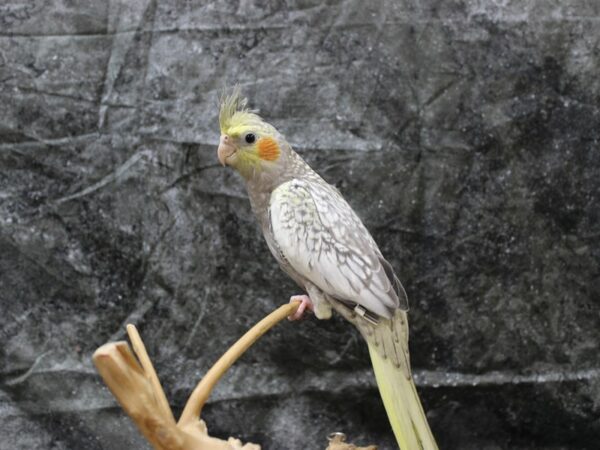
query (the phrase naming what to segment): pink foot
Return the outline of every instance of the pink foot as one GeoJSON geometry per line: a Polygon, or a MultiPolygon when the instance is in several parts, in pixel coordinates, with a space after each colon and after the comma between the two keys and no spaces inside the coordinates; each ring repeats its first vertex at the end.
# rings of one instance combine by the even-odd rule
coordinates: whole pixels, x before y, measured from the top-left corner
{"type": "Polygon", "coordinates": [[[309,297],[310,296],[304,295],[295,295],[290,298],[290,303],[296,302],[300,302],[299,306],[295,313],[289,316],[288,315],[288,320],[293,321],[299,320],[302,318],[305,311],[306,310],[314,311],[314,307],[312,302],[309,297]]]}

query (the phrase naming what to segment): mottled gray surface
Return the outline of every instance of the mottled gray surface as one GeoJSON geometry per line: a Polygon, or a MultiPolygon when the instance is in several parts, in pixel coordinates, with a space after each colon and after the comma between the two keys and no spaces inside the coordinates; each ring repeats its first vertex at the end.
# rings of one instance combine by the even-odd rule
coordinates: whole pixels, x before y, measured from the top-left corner
{"type": "MultiPolygon", "coordinates": [[[[252,102],[329,181],[336,184],[361,215],[404,282],[411,304],[411,352],[420,392],[442,449],[593,449],[600,440],[600,245],[600,47],[600,5],[595,0],[335,1],[162,1],[11,0],[0,3],[0,449],[144,449],[144,443],[97,377],[90,360],[93,349],[110,340],[123,339],[125,322],[137,323],[175,408],[180,409],[196,381],[237,336],[297,290],[277,268],[260,236],[238,176],[216,165],[217,95],[224,83],[240,83],[252,102]]],[[[247,354],[219,386],[204,414],[212,432],[260,442],[267,449],[321,449],[329,431],[345,431],[353,441],[393,448],[393,439],[370,372],[367,350],[355,331],[338,318],[325,323],[314,320],[279,326],[247,354]]]]}

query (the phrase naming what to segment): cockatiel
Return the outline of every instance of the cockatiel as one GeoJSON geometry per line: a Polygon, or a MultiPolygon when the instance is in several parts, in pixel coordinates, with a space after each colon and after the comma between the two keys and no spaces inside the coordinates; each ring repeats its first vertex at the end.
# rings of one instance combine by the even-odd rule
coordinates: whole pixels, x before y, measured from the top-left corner
{"type": "Polygon", "coordinates": [[[241,96],[239,88],[234,88],[231,94],[221,99],[219,118],[221,133],[217,156],[220,162],[237,170],[245,181],[252,208],[257,217],[269,248],[282,268],[308,295],[292,296],[291,301],[301,301],[300,305],[292,320],[301,317],[305,309],[313,310],[318,319],[329,319],[334,309],[357,327],[367,342],[380,393],[399,446],[402,450],[437,449],[412,380],[408,350],[407,296],[398,278],[364,225],[336,188],[324,181],[291,147],[276,129],[246,107],[248,101],[241,96]]]}

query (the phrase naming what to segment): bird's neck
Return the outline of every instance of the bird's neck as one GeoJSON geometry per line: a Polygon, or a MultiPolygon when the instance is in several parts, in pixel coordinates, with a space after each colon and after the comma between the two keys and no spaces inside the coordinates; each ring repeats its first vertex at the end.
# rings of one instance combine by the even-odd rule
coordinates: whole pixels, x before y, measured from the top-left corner
{"type": "Polygon", "coordinates": [[[304,178],[311,178],[311,175],[319,177],[302,158],[291,149],[287,155],[285,164],[280,171],[275,172],[263,171],[256,173],[250,177],[244,177],[252,208],[256,215],[260,218],[266,218],[263,220],[268,220],[268,211],[271,193],[279,186],[284,183],[293,179],[304,178]]]}

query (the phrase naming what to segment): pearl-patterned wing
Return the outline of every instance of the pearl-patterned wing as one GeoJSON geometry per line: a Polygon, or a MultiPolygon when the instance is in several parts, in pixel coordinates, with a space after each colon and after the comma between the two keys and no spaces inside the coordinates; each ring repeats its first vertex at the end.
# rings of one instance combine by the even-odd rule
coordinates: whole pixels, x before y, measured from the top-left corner
{"type": "Polygon", "coordinates": [[[271,230],[278,249],[289,265],[298,273],[329,295],[339,300],[357,303],[369,311],[385,318],[391,318],[396,309],[408,310],[407,298],[404,290],[389,264],[383,257],[367,229],[352,209],[335,188],[322,181],[293,179],[279,186],[271,194],[269,208],[271,230]]]}

